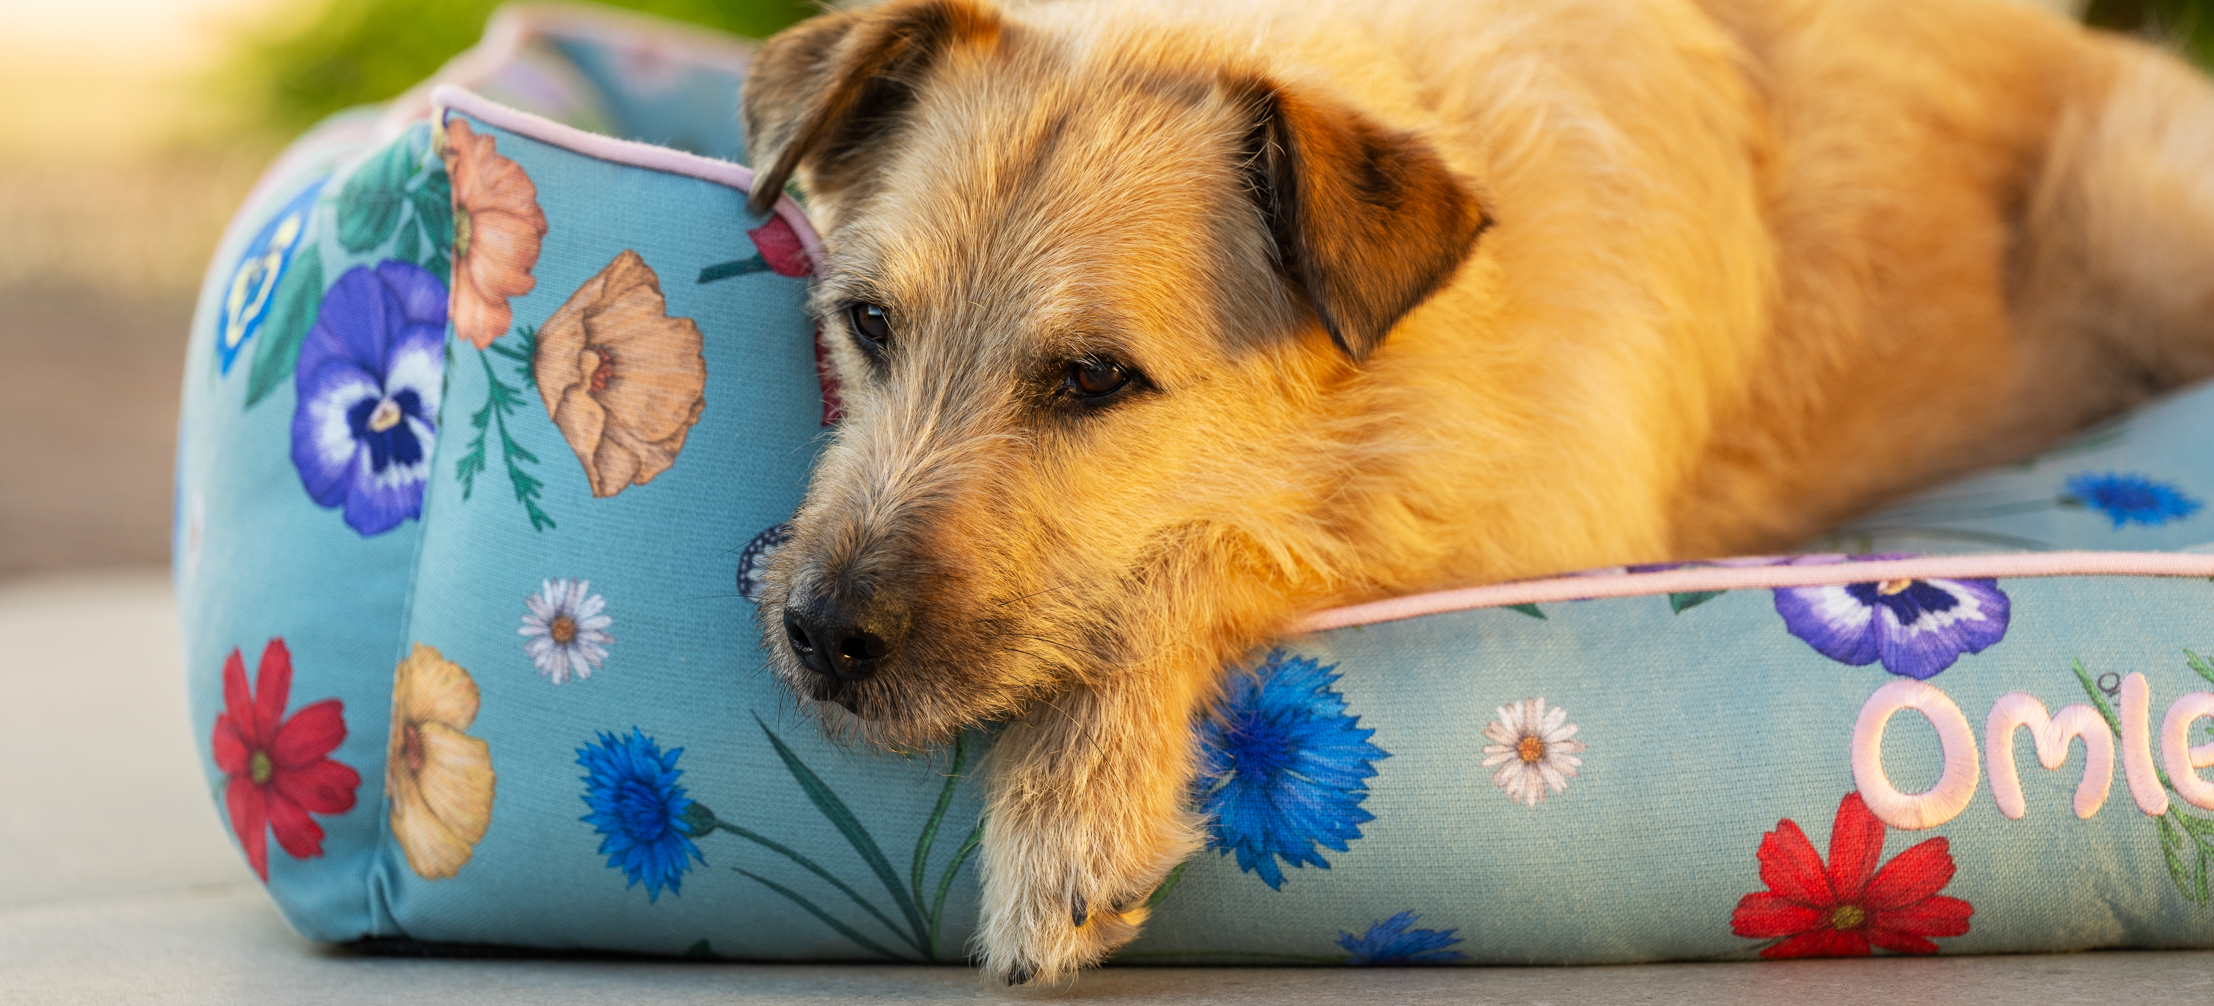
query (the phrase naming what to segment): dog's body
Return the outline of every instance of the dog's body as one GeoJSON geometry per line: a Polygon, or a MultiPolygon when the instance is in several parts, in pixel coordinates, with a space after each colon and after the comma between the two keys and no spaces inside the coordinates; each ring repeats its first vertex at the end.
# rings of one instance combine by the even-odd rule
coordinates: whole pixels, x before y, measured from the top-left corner
{"type": "Polygon", "coordinates": [[[817,293],[848,410],[769,576],[764,628],[783,677],[853,730],[890,744],[924,744],[976,720],[1011,719],[995,748],[984,855],[986,967],[1012,981],[1063,976],[1133,936],[1145,894],[1201,840],[1187,803],[1193,724],[1224,668],[1307,610],[1390,595],[1607,564],[1787,548],[1889,495],[2022,451],[2214,368],[2214,91],[2171,57],[2001,0],[1250,0],[1041,4],[1004,13],[958,0],[898,0],[869,12],[824,15],[770,41],[744,96],[761,202],[796,176],[823,225],[830,259],[817,293]]]}

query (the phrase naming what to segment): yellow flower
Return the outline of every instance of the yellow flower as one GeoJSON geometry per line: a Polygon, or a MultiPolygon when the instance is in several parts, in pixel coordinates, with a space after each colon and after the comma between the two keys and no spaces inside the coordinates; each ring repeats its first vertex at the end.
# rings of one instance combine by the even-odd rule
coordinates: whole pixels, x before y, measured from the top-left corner
{"type": "Polygon", "coordinates": [[[485,740],[465,735],[479,707],[479,691],[466,670],[444,658],[435,648],[418,643],[396,669],[392,722],[386,772],[386,791],[391,803],[390,827],[416,874],[430,880],[453,877],[470,858],[475,844],[485,835],[491,815],[496,780],[485,740]]]}
{"type": "Polygon", "coordinates": [[[705,370],[700,329],[689,319],[669,317],[657,276],[635,251],[626,250],[592,279],[586,281],[538,331],[533,365],[535,379],[552,418],[584,466],[595,497],[609,497],[634,484],[644,484],[670,467],[702,411],[705,370]]]}

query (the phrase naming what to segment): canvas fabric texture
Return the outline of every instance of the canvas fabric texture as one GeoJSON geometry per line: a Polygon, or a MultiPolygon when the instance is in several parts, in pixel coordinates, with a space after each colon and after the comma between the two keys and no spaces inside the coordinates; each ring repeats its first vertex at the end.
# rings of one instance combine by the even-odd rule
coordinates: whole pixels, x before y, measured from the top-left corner
{"type": "MultiPolygon", "coordinates": [[[[749,216],[733,107],[746,49],[638,20],[543,8],[510,14],[445,89],[327,122],[278,162],[224,238],[193,325],[180,436],[176,552],[192,710],[211,798],[290,924],[318,941],[376,938],[773,960],[962,960],[976,921],[977,766],[990,731],[910,757],[833,744],[766,672],[748,580],[800,498],[828,411],[804,299],[818,246],[797,205],[749,216]]],[[[1302,964],[1549,963],[2214,946],[2214,783],[2214,557],[2192,575],[1947,576],[1941,563],[1874,580],[1854,568],[1899,553],[2081,550],[2198,555],[2213,538],[2213,389],[2162,402],[2027,462],[1960,482],[1844,528],[1803,555],[1689,565],[1688,571],[1820,567],[1819,583],[1451,609],[1297,635],[1252,656],[1201,733],[1211,840],[1158,894],[1147,931],[1116,960],[1302,964]],[[2039,730],[2066,761],[2042,767],[2039,730]]],[[[1578,583],[1637,583],[1641,568],[1587,573],[1578,583]]]]}

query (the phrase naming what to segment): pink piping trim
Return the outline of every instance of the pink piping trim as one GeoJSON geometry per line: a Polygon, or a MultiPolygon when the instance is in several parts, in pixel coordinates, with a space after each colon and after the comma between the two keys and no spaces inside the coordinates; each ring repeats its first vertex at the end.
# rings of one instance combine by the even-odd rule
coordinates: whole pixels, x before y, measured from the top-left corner
{"type": "MultiPolygon", "coordinates": [[[[755,176],[746,166],[653,145],[599,135],[496,103],[459,87],[440,84],[431,94],[434,117],[441,118],[446,110],[460,111],[487,124],[597,159],[696,178],[725,185],[742,193],[749,192],[755,176]]],[[[804,211],[787,196],[780,194],[773,210],[792,227],[817,272],[825,264],[822,244],[804,211]]]]}
{"type": "Polygon", "coordinates": [[[1683,592],[1828,585],[1895,579],[1947,579],[2079,576],[2131,576],[2214,577],[2214,554],[2151,552],[2076,552],[1924,557],[1881,561],[1765,566],[1703,567],[1609,576],[1570,576],[1419,594],[1320,611],[1295,625],[1294,632],[1315,632],[1465,610],[1512,605],[1683,592]]]}

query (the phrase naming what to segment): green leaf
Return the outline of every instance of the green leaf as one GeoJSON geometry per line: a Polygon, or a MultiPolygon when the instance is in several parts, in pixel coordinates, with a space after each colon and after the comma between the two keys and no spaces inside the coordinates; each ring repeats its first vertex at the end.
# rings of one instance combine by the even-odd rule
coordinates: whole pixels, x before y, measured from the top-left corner
{"type": "Polygon", "coordinates": [[[405,186],[417,167],[418,155],[407,138],[394,142],[355,169],[343,185],[336,205],[337,235],[342,247],[351,252],[365,252],[377,247],[390,237],[399,222],[406,197],[405,186]]]}
{"type": "MultiPolygon", "coordinates": [[[[910,875],[915,900],[919,905],[923,900],[923,881],[935,836],[955,794],[965,762],[966,730],[956,735],[953,764],[942,787],[934,809],[916,843],[910,875]]],[[[929,952],[935,957],[934,939],[929,952]]],[[[934,915],[932,921],[934,930],[936,921],[934,915]]]]}
{"type": "Polygon", "coordinates": [[[733,868],[739,873],[760,883],[790,900],[851,941],[867,950],[893,960],[905,961],[909,959],[883,947],[825,913],[799,894],[768,879],[741,869],[733,868]]]}
{"type": "Polygon", "coordinates": [[[1669,593],[1669,601],[1672,613],[1679,614],[1722,595],[1727,591],[1689,591],[1669,593]]]}
{"type": "Polygon", "coordinates": [[[2154,819],[2159,831],[2159,839],[2165,862],[2173,883],[2187,898],[2191,898],[2193,894],[2189,869],[2178,853],[2178,848],[2185,844],[2185,840],[2170,822],[2166,815],[2154,819]]]}
{"type": "Polygon", "coordinates": [[[1509,609],[1531,617],[1543,620],[1547,617],[1534,602],[1504,606],[1509,609]]]}
{"type": "Polygon", "coordinates": [[[794,779],[827,820],[835,826],[892,895],[911,926],[918,941],[927,940],[929,928],[920,911],[880,848],[852,812],[819,777],[806,767],[780,738],[755,715],[757,722],[794,779]]]}
{"type": "Polygon", "coordinates": [[[319,252],[312,245],[302,249],[281,278],[261,327],[247,383],[245,405],[251,408],[292,375],[304,337],[315,323],[323,293],[323,271],[319,252]]]}
{"type": "Polygon", "coordinates": [[[932,949],[931,953],[934,960],[939,924],[942,919],[945,902],[952,883],[971,854],[979,847],[984,824],[980,818],[941,875],[930,913],[930,928],[928,941],[932,949]]]}
{"type": "Polygon", "coordinates": [[[697,284],[705,284],[739,276],[766,271],[771,268],[758,253],[748,258],[711,265],[703,268],[697,280],[697,284]]]}
{"type": "Polygon", "coordinates": [[[1178,864],[1156,889],[1152,892],[1142,906],[1149,910],[1164,900],[1168,892],[1177,885],[1189,864],[1189,860],[1178,864]]]}
{"type": "Polygon", "coordinates": [[[443,168],[433,171],[423,186],[409,194],[416,219],[424,231],[429,247],[439,253],[450,252],[453,229],[450,186],[443,168]]]}
{"type": "Polygon", "coordinates": [[[2094,707],[2103,717],[2116,738],[2122,737],[2122,730],[2117,716],[2107,701],[2105,695],[2096,686],[2079,658],[2073,662],[2073,670],[2094,707]]]}
{"type": "Polygon", "coordinates": [[[398,238],[395,242],[391,254],[392,258],[413,263],[419,262],[419,253],[422,245],[421,228],[415,219],[409,219],[399,227],[398,238]]]}
{"type": "MultiPolygon", "coordinates": [[[[713,826],[757,844],[784,857],[827,882],[861,907],[888,930],[900,935],[900,927],[852,888],[807,857],[790,848],[764,836],[728,822],[718,821],[713,826]]],[[[928,953],[912,936],[901,935],[904,940],[921,952],[928,953]]]]}
{"type": "Polygon", "coordinates": [[[2187,662],[2189,667],[2201,676],[2210,682],[2214,682],[2214,666],[2193,651],[2186,649],[2187,662]]]}

